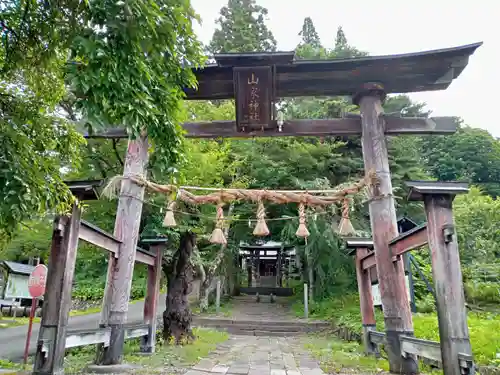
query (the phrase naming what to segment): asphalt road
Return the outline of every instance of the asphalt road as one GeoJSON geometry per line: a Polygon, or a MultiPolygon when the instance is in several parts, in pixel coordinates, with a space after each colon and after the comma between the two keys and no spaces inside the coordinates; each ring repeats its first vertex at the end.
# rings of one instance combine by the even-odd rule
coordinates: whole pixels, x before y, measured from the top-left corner
{"type": "MultiPolygon", "coordinates": [[[[24,351],[28,326],[23,326],[0,329],[0,359],[16,361],[22,358],[24,351]]],[[[69,318],[69,329],[85,329],[94,328],[98,326],[100,318],[100,313],[75,316],[69,318]]],[[[138,323],[142,322],[143,316],[143,309],[144,303],[141,301],[129,305],[129,309],[127,317],[127,323],[138,323]]],[[[30,346],[30,355],[35,353],[39,330],[39,323],[34,323],[32,336],[30,346]]],[[[162,315],[164,303],[164,295],[160,295],[158,315],[162,315]]]]}

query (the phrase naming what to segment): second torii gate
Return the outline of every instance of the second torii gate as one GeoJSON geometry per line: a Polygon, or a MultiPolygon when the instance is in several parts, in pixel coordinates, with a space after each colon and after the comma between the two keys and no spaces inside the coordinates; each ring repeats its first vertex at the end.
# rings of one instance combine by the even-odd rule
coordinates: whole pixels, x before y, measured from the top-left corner
{"type": "MultiPolygon", "coordinates": [[[[467,65],[469,58],[482,43],[477,43],[458,47],[400,55],[324,60],[294,60],[294,52],[227,54],[215,55],[215,63],[195,71],[198,81],[198,89],[185,89],[187,100],[209,100],[236,99],[236,121],[222,121],[187,123],[183,125],[188,138],[296,136],[334,136],[361,135],[365,171],[375,170],[381,182],[372,192],[373,198],[369,204],[374,249],[384,315],[388,355],[391,372],[411,374],[418,371],[414,360],[407,360],[400,355],[400,335],[413,336],[412,318],[404,278],[403,262],[393,263],[388,243],[398,235],[385,135],[422,134],[448,134],[456,131],[456,123],[452,117],[425,118],[405,118],[383,114],[382,103],[386,94],[441,90],[446,89],[467,65]],[[347,114],[344,118],[317,120],[279,120],[275,103],[281,98],[304,96],[352,96],[354,104],[359,105],[360,114],[347,114]]],[[[123,345],[123,324],[127,309],[142,202],[143,189],[128,181],[124,181],[118,211],[115,234],[125,244],[116,265],[110,265],[108,280],[113,280],[107,289],[105,310],[110,314],[103,317],[103,324],[111,325],[113,333],[107,363],[112,364],[120,360],[120,349],[123,345]]],[[[144,174],[148,147],[147,138],[129,140],[125,174],[132,173],[144,174]]],[[[125,129],[111,129],[103,133],[87,136],[94,138],[128,138],[125,129]]]]}

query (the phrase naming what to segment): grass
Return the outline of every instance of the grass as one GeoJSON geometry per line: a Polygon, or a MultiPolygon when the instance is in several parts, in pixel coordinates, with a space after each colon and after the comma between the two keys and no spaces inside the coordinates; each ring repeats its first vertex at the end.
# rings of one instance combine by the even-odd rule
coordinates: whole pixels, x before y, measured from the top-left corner
{"type": "Polygon", "coordinates": [[[4,375],[17,374],[21,371],[28,370],[29,366],[25,366],[22,364],[12,362],[8,360],[6,360],[0,359],[0,369],[5,370],[12,370],[12,372],[9,372],[3,373],[4,375]]]}
{"type": "Polygon", "coordinates": [[[198,305],[192,307],[192,310],[193,314],[200,315],[200,314],[215,315],[219,314],[225,317],[231,317],[232,315],[233,304],[231,298],[221,298],[221,303],[219,311],[219,313],[217,313],[215,304],[209,304],[208,309],[204,312],[202,313],[198,305]]]}
{"type": "Polygon", "coordinates": [[[302,340],[305,348],[311,353],[314,358],[318,360],[323,371],[327,373],[377,373],[389,370],[389,365],[387,359],[377,359],[371,356],[366,356],[361,345],[355,342],[346,342],[342,340],[322,335],[310,335],[302,340]]]}
{"type": "MultiPolygon", "coordinates": [[[[139,340],[130,340],[125,342],[124,351],[124,362],[143,367],[133,373],[154,374],[161,372],[163,375],[165,370],[174,367],[184,367],[191,366],[198,362],[201,358],[205,357],[216,348],[218,344],[228,340],[228,333],[209,329],[194,328],[193,331],[197,338],[193,343],[178,346],[172,345],[165,345],[161,337],[161,332],[158,333],[156,352],[150,356],[144,356],[138,355],[139,351],[139,340]]],[[[85,368],[94,361],[96,350],[95,346],[84,347],[71,349],[66,352],[65,363],[65,373],[82,373],[85,368]]],[[[16,374],[20,371],[28,371],[32,369],[32,357],[26,366],[13,362],[0,359],[0,369],[12,369],[12,374],[16,374]]]]}
{"type": "MultiPolygon", "coordinates": [[[[479,365],[500,366],[500,359],[496,358],[497,354],[500,350],[500,314],[489,312],[468,312],[468,324],[469,330],[475,362],[479,365]]],[[[310,318],[327,320],[331,321],[337,326],[344,326],[353,330],[354,332],[361,333],[361,319],[359,307],[359,301],[357,295],[349,295],[342,297],[329,299],[316,303],[310,304],[309,314],[310,318]]],[[[416,337],[430,340],[439,341],[438,321],[436,313],[418,313],[413,316],[414,329],[416,337]]],[[[377,330],[382,332],[384,327],[382,314],[377,308],[376,312],[377,330]]],[[[303,316],[303,307],[302,303],[298,302],[292,306],[297,316],[303,316]]]]}
{"type": "MultiPolygon", "coordinates": [[[[130,340],[125,343],[124,352],[124,362],[137,365],[143,368],[133,373],[146,373],[148,374],[160,372],[164,373],[164,370],[173,367],[183,367],[190,366],[198,362],[201,358],[205,357],[211,352],[216,349],[217,344],[226,341],[228,337],[227,333],[206,329],[196,329],[195,327],[194,332],[197,338],[193,343],[179,346],[162,344],[162,340],[159,338],[155,353],[150,356],[141,356],[136,354],[139,352],[139,340],[130,340]]],[[[95,354],[95,346],[86,346],[88,347],[74,349],[69,351],[65,359],[65,373],[81,373],[84,368],[93,362],[95,354]]]]}

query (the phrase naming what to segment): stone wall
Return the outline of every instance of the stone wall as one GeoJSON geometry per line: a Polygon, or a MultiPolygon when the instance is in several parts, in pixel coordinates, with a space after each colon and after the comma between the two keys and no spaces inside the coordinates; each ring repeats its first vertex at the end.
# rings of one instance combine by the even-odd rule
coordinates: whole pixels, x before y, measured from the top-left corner
{"type": "MultiPolygon", "coordinates": [[[[188,299],[191,303],[195,303],[199,301],[201,284],[201,279],[197,279],[193,281],[192,286],[192,290],[188,297],[188,299]]],[[[209,288],[209,300],[211,300],[211,298],[215,298],[215,295],[216,291],[215,291],[219,277],[215,277],[217,278],[213,278],[211,284],[209,288]]],[[[221,291],[225,290],[224,289],[224,278],[220,276],[221,282],[221,291]]]]}

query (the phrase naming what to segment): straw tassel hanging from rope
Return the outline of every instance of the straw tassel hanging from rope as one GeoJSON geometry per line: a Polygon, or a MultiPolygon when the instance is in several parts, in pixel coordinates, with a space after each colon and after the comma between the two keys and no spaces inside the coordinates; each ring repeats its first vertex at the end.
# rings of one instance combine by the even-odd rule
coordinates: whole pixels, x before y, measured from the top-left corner
{"type": "Polygon", "coordinates": [[[339,225],[338,232],[341,236],[355,235],[356,233],[355,229],[353,227],[349,217],[349,202],[348,198],[344,198],[342,206],[342,217],[339,225]]]}
{"type": "Polygon", "coordinates": [[[300,203],[298,208],[299,220],[299,224],[298,228],[296,232],[296,236],[304,238],[308,239],[307,238],[310,234],[306,226],[306,222],[305,207],[304,203],[300,203]]]}
{"type": "Polygon", "coordinates": [[[211,243],[216,244],[226,245],[227,241],[225,237],[222,229],[224,225],[224,223],[223,204],[218,204],[217,208],[216,221],[216,226],[214,230],[211,235],[210,240],[211,243]]]}
{"type": "Polygon", "coordinates": [[[176,223],[173,210],[175,209],[176,203],[175,201],[170,201],[167,207],[167,211],[163,222],[163,226],[168,228],[169,227],[175,227],[176,223]]]}
{"type": "Polygon", "coordinates": [[[266,215],[265,210],[264,203],[263,205],[262,199],[259,198],[258,202],[257,217],[257,222],[253,232],[253,235],[258,236],[266,236],[270,234],[270,232],[266,223],[265,218],[266,215]]]}

